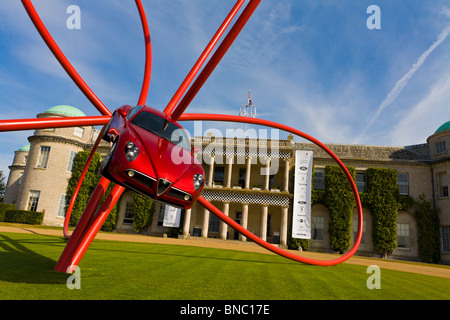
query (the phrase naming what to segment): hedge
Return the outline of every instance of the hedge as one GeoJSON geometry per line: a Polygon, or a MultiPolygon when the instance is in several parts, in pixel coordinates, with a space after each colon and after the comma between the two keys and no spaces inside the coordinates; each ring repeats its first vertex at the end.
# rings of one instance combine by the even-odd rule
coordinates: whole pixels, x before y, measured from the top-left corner
{"type": "Polygon", "coordinates": [[[15,209],[15,205],[12,204],[0,203],[0,221],[5,221],[6,213],[6,212],[10,210],[14,210],[15,209]]]}
{"type": "Polygon", "coordinates": [[[19,210],[13,209],[15,210],[10,210],[6,211],[5,217],[4,221],[7,222],[16,223],[20,223],[34,225],[41,225],[43,220],[44,213],[43,212],[39,212],[23,210],[19,210]]]}

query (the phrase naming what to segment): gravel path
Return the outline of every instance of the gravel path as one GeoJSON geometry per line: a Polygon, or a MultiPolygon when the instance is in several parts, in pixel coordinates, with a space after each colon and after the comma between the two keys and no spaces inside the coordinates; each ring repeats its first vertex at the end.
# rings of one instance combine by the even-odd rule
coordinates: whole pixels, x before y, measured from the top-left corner
{"type": "MultiPolygon", "coordinates": [[[[201,247],[217,248],[269,254],[275,254],[267,250],[252,242],[244,242],[231,240],[207,239],[192,237],[185,239],[179,239],[158,237],[130,234],[106,233],[101,232],[97,234],[96,239],[100,239],[118,241],[125,241],[163,244],[186,245],[201,247]]],[[[420,263],[407,263],[399,261],[367,258],[353,256],[353,257],[343,263],[367,266],[374,265],[386,269],[415,273],[446,278],[450,278],[450,268],[420,263]]],[[[46,235],[63,236],[62,230],[58,230],[39,228],[17,227],[10,227],[0,226],[0,232],[29,233],[46,235]]],[[[290,251],[296,254],[311,258],[324,260],[336,258],[336,255],[310,252],[290,251]]]]}

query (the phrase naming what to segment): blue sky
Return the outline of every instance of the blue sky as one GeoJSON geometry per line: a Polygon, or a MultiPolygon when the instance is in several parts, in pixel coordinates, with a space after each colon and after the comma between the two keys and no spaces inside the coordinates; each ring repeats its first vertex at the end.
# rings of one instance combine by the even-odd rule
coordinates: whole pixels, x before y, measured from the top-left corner
{"type": "MultiPolygon", "coordinates": [[[[326,143],[352,143],[378,145],[406,145],[423,143],[443,123],[450,120],[450,5],[449,1],[389,0],[326,0],[263,0],[238,38],[186,111],[234,114],[246,103],[249,87],[259,118],[273,120],[299,129],[326,143]],[[371,4],[380,7],[381,29],[369,29],[366,23],[371,14],[366,11],[371,4]]],[[[55,40],[86,82],[111,111],[123,104],[137,104],[143,74],[144,50],[141,27],[134,0],[34,0],[34,5],[55,40]],[[81,30],[69,30],[65,23],[70,15],[65,12],[70,4],[81,8],[81,30]]],[[[0,119],[31,118],[53,106],[63,104],[75,106],[89,115],[100,115],[81,93],[59,65],[38,35],[19,0],[2,0],[0,6],[0,119]]],[[[153,71],[147,104],[162,110],[166,105],[234,3],[234,0],[142,0],[149,21],[153,55],[153,71]]],[[[28,143],[27,138],[33,132],[0,133],[0,169],[7,173],[15,150],[28,143]]],[[[203,129],[214,127],[224,131],[235,124],[203,124],[203,129]]],[[[189,131],[192,124],[184,123],[189,131]]]]}

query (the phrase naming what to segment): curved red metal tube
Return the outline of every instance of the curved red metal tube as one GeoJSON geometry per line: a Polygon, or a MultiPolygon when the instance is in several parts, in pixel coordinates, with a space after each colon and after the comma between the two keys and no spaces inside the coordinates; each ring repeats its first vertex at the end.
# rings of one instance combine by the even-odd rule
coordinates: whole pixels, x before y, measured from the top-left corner
{"type": "MultiPolygon", "coordinates": [[[[104,222],[122,194],[125,188],[119,185],[115,185],[95,215],[90,218],[85,227],[76,237],[74,237],[75,233],[72,235],[63,253],[54,269],[55,271],[71,273],[73,270],[79,263],[102,226],[104,222]]],[[[94,208],[94,205],[89,204],[88,208],[94,208]]],[[[102,188],[106,191],[106,187],[103,184],[102,188]]],[[[98,196],[98,200],[102,198],[102,196],[98,196]]],[[[102,179],[104,182],[108,179],[102,179]]],[[[75,230],[76,232],[79,226],[75,230]]],[[[100,195],[101,192],[97,193],[100,195]]]]}
{"type": "Polygon", "coordinates": [[[144,76],[140,95],[138,101],[138,105],[142,105],[146,103],[150,83],[151,75],[152,54],[151,47],[151,40],[150,33],[147,20],[143,6],[140,0],[135,0],[136,5],[139,13],[143,30],[145,43],[145,59],[144,76]]]}
{"type": "Polygon", "coordinates": [[[90,198],[82,215],[75,229],[69,239],[54,269],[56,271],[65,272],[67,271],[67,267],[71,265],[71,261],[74,254],[78,249],[80,245],[86,239],[86,233],[88,229],[91,224],[92,219],[97,210],[98,206],[110,183],[108,179],[102,177],[99,182],[90,198]]]}
{"type": "Polygon", "coordinates": [[[192,101],[201,88],[225,54],[241,31],[259,4],[261,0],[251,0],[241,14],[238,19],[220,45],[207,64],[174,111],[170,117],[174,120],[178,120],[183,113],[192,101]]]}
{"type": "Polygon", "coordinates": [[[226,223],[242,234],[261,246],[275,253],[287,258],[304,263],[322,266],[331,266],[341,263],[345,261],[355,254],[361,242],[363,229],[363,214],[361,201],[353,178],[344,164],[331,150],[320,141],[309,135],[291,127],[267,120],[252,118],[244,118],[239,116],[212,114],[183,114],[178,121],[192,121],[196,120],[215,121],[240,122],[255,124],[280,129],[302,137],[312,142],[327,152],[338,165],[344,173],[352,189],[355,200],[358,213],[358,232],[353,247],[345,254],[333,260],[317,260],[299,256],[274,246],[263,240],[247,230],[235,222],[215,207],[208,201],[202,197],[198,198],[198,202],[226,223]]]}
{"type": "MultiPolygon", "coordinates": [[[[138,102],[138,105],[143,104],[146,102],[151,75],[151,42],[147,19],[145,13],[144,9],[140,0],[135,0],[136,5],[139,13],[142,25],[144,35],[146,56],[145,63],[145,67],[144,78],[138,102]]],[[[78,193],[91,162],[94,155],[99,145],[106,127],[104,125],[96,140],[92,148],[89,156],[86,162],[76,187],[72,196],[68,207],[66,213],[64,225],[63,229],[64,237],[69,238],[68,226],[72,210],[77,197],[78,193]]],[[[108,117],[109,122],[110,117],[108,117]]]]}
{"type": "Polygon", "coordinates": [[[81,126],[88,126],[103,125],[107,124],[110,119],[110,116],[88,116],[84,117],[75,117],[53,118],[44,118],[22,119],[14,119],[0,120],[0,132],[9,131],[30,130],[50,128],[70,127],[81,126]]]}
{"type": "Polygon", "coordinates": [[[68,229],[71,213],[83,181],[91,163],[94,155],[99,145],[106,127],[107,126],[103,126],[102,130],[100,131],[96,140],[92,148],[88,158],[83,169],[73,193],[66,212],[63,230],[64,237],[68,239],[70,237],[68,229]]]}
{"type": "Polygon", "coordinates": [[[42,21],[36,11],[32,4],[31,0],[21,0],[23,5],[29,16],[42,38],[61,65],[65,70],[74,82],[88,99],[98,110],[101,114],[110,116],[112,113],[102,102],[94,93],[84,81],[71,64],[60,49],[50,34],[42,21]]]}
{"type": "MultiPolygon", "coordinates": [[[[358,233],[354,244],[350,251],[339,258],[326,261],[321,261],[302,257],[278,248],[264,241],[229,218],[201,196],[198,201],[203,206],[239,232],[269,250],[287,258],[306,263],[325,266],[338,264],[346,260],[356,252],[361,241],[363,220],[361,202],[353,179],[345,166],[335,154],[318,140],[300,131],[284,125],[265,120],[227,115],[207,114],[182,114],[216,67],[259,4],[261,0],[251,0],[185,96],[181,98],[218,41],[245,0],[238,0],[233,8],[201,56],[164,111],[167,114],[171,114],[172,119],[182,121],[202,120],[213,121],[244,122],[276,128],[298,135],[316,144],[328,153],[342,169],[350,184],[355,198],[358,212],[358,233]]],[[[26,130],[53,127],[66,127],[88,125],[105,125],[109,120],[112,113],[90,89],[73,67],[56,44],[35,10],[30,0],[21,0],[30,18],[43,39],[56,58],[74,82],[103,116],[97,117],[82,117],[47,119],[0,120],[0,131],[26,130]]],[[[68,267],[77,265],[122,193],[124,188],[116,184],[98,211],[98,206],[110,182],[107,178],[102,177],[88,203],[78,224],[70,238],[54,270],[65,272],[71,272],[68,267]]],[[[141,18],[144,34],[146,53],[144,77],[138,104],[144,104],[147,97],[151,74],[151,42],[147,22],[141,0],[135,0],[141,18]]],[[[83,171],[82,177],[84,177],[101,138],[100,134],[93,148],[83,171]]],[[[81,178],[71,200],[70,206],[71,210],[83,179],[81,178]]],[[[64,235],[69,237],[66,222],[64,228],[64,235]]]]}
{"type": "Polygon", "coordinates": [[[232,21],[246,0],[238,0],[213,37],[201,55],[180,86],[166,107],[163,112],[169,117],[173,111],[180,100],[197,74],[209,55],[232,21]]]}

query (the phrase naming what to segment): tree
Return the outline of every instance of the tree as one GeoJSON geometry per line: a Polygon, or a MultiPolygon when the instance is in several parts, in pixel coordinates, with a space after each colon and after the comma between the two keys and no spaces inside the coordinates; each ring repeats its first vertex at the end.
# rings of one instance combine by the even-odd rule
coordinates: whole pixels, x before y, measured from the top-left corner
{"type": "Polygon", "coordinates": [[[3,173],[4,172],[0,170],[0,203],[3,202],[5,191],[6,190],[5,177],[3,173]]]}
{"type": "MultiPolygon", "coordinates": [[[[100,153],[95,153],[81,186],[69,220],[69,225],[73,227],[77,224],[81,216],[85,209],[91,194],[98,183],[100,178],[98,171],[100,163],[100,153]]],[[[75,158],[71,177],[69,180],[66,193],[69,199],[72,197],[79,179],[83,170],[90,153],[87,151],[82,151],[77,154],[75,158]]]]}
{"type": "MultiPolygon", "coordinates": [[[[84,211],[92,193],[96,187],[100,179],[99,169],[101,165],[100,160],[100,153],[95,153],[90,164],[81,186],[69,220],[69,226],[75,227],[84,211]]],[[[69,181],[66,193],[70,200],[72,196],[90,153],[89,151],[80,151],[75,158],[71,177],[69,181]]],[[[113,208],[100,229],[103,231],[114,231],[117,221],[117,203],[113,208]]],[[[115,184],[110,183],[100,204],[104,201],[115,184]]]]}

